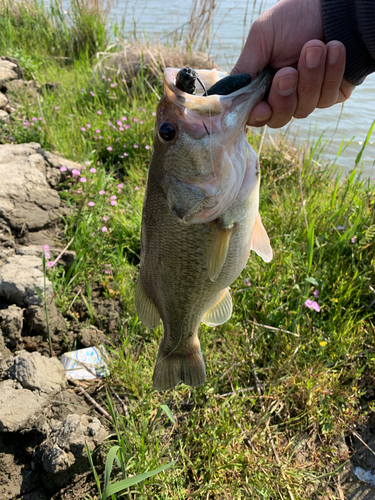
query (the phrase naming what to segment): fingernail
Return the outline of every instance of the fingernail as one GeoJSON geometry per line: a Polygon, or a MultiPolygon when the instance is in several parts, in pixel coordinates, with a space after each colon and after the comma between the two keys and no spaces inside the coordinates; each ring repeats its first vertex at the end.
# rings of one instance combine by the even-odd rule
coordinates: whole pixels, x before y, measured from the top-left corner
{"type": "Polygon", "coordinates": [[[342,47],[333,45],[328,47],[328,53],[327,57],[328,59],[328,63],[332,65],[337,63],[340,57],[341,53],[341,48],[342,47]]]}
{"type": "Polygon", "coordinates": [[[282,77],[277,80],[277,87],[278,91],[281,96],[288,96],[295,92],[297,84],[297,80],[296,76],[290,75],[282,77]]]}
{"type": "Polygon", "coordinates": [[[321,60],[323,52],[323,49],[320,47],[311,47],[306,50],[306,57],[305,55],[307,67],[308,66],[314,68],[318,66],[321,60]]]}

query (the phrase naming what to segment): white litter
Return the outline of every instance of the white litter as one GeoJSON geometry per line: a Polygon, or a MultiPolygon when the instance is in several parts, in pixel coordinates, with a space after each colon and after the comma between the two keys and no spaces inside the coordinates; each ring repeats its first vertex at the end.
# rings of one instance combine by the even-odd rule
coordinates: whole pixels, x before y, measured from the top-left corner
{"type": "Polygon", "coordinates": [[[91,347],[70,352],[64,353],[61,358],[61,361],[65,371],[67,378],[82,380],[93,379],[109,375],[109,371],[105,360],[107,356],[103,345],[98,346],[100,347],[91,347]]]}
{"type": "Polygon", "coordinates": [[[375,487],[375,476],[371,471],[367,471],[360,467],[355,467],[354,472],[354,473],[360,481],[364,482],[370,485],[375,487]]]}

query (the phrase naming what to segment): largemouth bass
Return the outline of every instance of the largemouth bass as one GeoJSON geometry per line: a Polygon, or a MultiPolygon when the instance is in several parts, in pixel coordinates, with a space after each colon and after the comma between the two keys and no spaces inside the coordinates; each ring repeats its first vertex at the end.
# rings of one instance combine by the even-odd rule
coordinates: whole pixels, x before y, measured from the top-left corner
{"type": "MultiPolygon", "coordinates": [[[[268,263],[272,258],[272,248],[258,212],[260,176],[259,162],[256,154],[246,140],[246,121],[251,110],[264,96],[272,79],[272,73],[266,70],[246,86],[228,95],[203,95],[203,89],[194,96],[175,87],[177,69],[167,68],[164,74],[164,94],[158,105],[152,157],[149,170],[143,209],[141,237],[141,260],[135,300],[138,317],[148,328],[156,328],[161,318],[163,325],[163,337],[159,347],[153,378],[154,387],[159,390],[167,390],[182,382],[191,386],[197,386],[205,382],[205,367],[198,338],[198,330],[201,322],[212,327],[226,322],[232,314],[232,299],[228,288],[245,267],[251,248],[268,263]]],[[[225,75],[217,71],[197,70],[198,76],[208,90],[225,75]]]]}

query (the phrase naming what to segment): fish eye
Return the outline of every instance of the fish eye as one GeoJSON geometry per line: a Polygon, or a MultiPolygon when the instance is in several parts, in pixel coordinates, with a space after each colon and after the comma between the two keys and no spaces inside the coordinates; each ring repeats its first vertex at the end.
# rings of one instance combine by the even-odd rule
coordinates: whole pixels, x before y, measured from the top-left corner
{"type": "Polygon", "coordinates": [[[162,140],[166,141],[170,141],[173,140],[176,134],[176,130],[173,124],[168,122],[167,122],[160,124],[159,131],[159,136],[162,140]]]}

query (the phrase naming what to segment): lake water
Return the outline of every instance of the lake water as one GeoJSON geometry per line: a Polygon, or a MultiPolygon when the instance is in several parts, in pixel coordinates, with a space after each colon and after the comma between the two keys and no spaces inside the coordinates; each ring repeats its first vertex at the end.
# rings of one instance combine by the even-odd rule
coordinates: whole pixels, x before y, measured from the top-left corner
{"type": "MultiPolygon", "coordinates": [[[[288,128],[288,132],[292,138],[297,134],[297,140],[301,145],[304,139],[317,138],[326,130],[326,138],[332,140],[326,151],[326,157],[334,159],[343,138],[347,141],[355,137],[341,156],[339,164],[347,170],[353,169],[355,159],[375,117],[375,74],[371,74],[354,92],[352,96],[343,106],[339,104],[327,109],[317,110],[304,120],[294,120],[288,128]]],[[[255,0],[243,1],[218,0],[218,6],[215,17],[210,53],[217,64],[224,70],[230,70],[239,56],[243,42],[246,36],[252,21],[262,12],[274,4],[276,0],[255,0]],[[247,15],[246,26],[243,25],[247,8],[247,15]]],[[[161,37],[188,21],[192,1],[183,2],[179,0],[119,0],[116,9],[112,11],[111,16],[119,20],[124,17],[126,29],[130,31],[136,24],[136,31],[138,35],[146,34],[149,39],[161,37]]],[[[363,170],[365,175],[375,177],[375,130],[363,155],[363,170]]],[[[276,132],[269,129],[272,135],[276,132]]]]}

